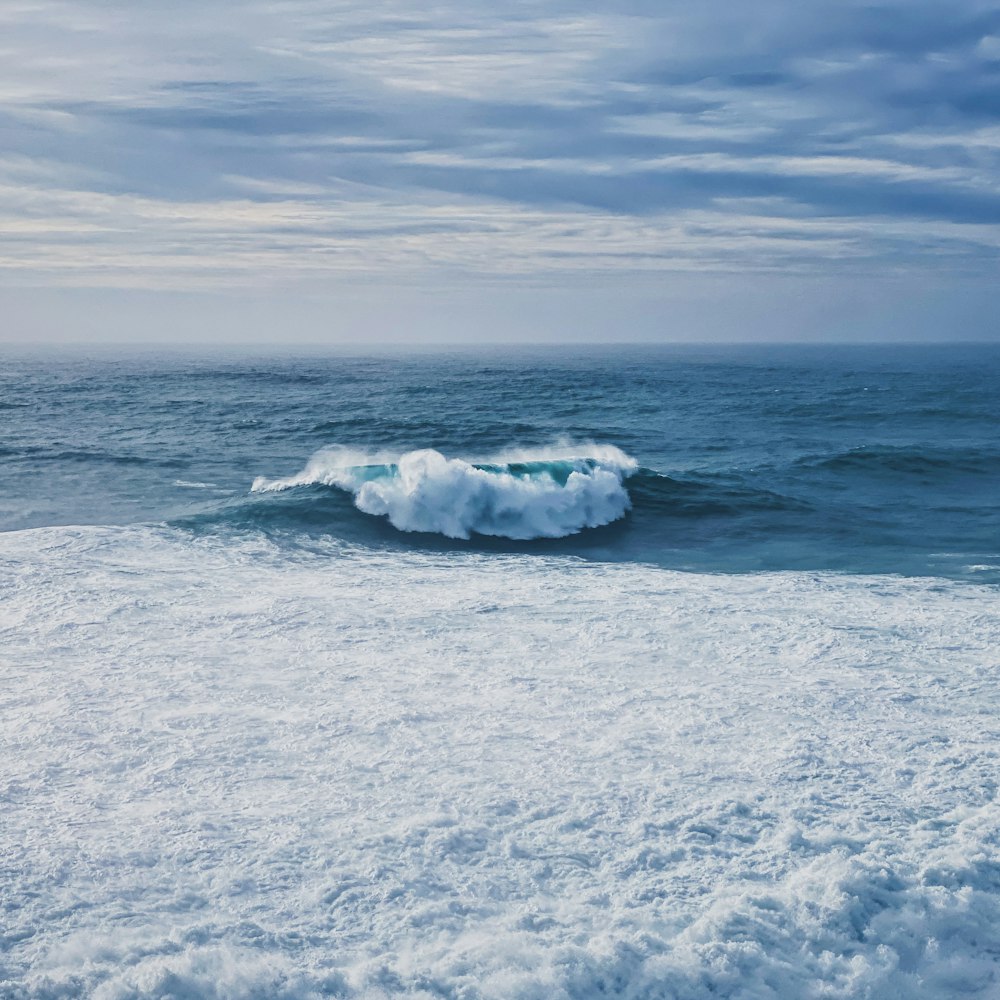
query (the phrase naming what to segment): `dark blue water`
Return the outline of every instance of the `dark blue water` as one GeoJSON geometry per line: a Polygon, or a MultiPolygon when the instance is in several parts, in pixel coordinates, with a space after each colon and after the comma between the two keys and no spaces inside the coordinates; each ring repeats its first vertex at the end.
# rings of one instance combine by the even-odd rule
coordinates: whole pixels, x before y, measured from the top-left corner
{"type": "Polygon", "coordinates": [[[367,546],[551,553],[706,570],[804,569],[937,575],[1000,582],[1000,348],[970,345],[951,347],[794,347],[488,350],[369,356],[240,357],[236,355],[7,356],[0,372],[0,528],[11,530],[48,524],[166,522],[190,532],[265,532],[293,546],[326,534],[367,546]],[[634,457],[641,468],[625,482],[633,507],[624,519],[565,538],[517,541],[473,535],[469,540],[395,530],[386,519],[357,511],[350,492],[312,484],[276,493],[250,494],[253,478],[294,475],[317,449],[333,444],[393,453],[432,447],[451,457],[482,459],[513,445],[543,450],[558,441],[612,443],[634,457]]]}

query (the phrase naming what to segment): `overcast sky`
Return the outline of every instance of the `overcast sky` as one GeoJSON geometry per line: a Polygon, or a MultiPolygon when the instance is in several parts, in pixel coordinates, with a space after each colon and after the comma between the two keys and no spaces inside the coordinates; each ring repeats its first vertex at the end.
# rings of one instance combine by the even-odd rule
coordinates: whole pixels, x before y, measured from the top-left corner
{"type": "Polygon", "coordinates": [[[590,8],[557,0],[443,3],[306,0],[162,0],[4,0],[0,7],[0,304],[0,337],[8,341],[74,339],[315,341],[532,339],[653,340],[1000,338],[1000,9],[994,1],[856,3],[610,0],[590,8]]]}

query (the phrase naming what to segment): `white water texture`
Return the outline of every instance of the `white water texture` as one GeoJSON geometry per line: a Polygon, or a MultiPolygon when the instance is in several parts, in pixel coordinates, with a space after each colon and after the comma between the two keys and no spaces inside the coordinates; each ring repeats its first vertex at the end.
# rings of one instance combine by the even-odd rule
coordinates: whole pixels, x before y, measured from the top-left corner
{"type": "Polygon", "coordinates": [[[899,1000],[1000,996],[1000,811],[996,802],[1000,740],[1000,607],[995,589],[929,580],[779,574],[714,576],[552,558],[370,553],[337,547],[289,552],[263,539],[200,538],[164,528],[51,528],[0,535],[0,994],[4,999],[313,1000],[320,997],[476,1000],[858,998],[899,1000]]]}
{"type": "Polygon", "coordinates": [[[301,473],[281,480],[256,479],[251,488],[258,493],[315,484],[333,486],[353,493],[356,506],[365,513],[385,516],[399,530],[438,533],[453,538],[468,538],[474,533],[518,539],[568,536],[588,527],[605,525],[622,517],[631,505],[622,479],[637,469],[636,461],[611,445],[591,445],[506,453],[476,462],[446,457],[432,448],[399,454],[369,454],[335,446],[316,453],[301,473]],[[532,466],[529,472],[511,472],[511,463],[532,466]]]}

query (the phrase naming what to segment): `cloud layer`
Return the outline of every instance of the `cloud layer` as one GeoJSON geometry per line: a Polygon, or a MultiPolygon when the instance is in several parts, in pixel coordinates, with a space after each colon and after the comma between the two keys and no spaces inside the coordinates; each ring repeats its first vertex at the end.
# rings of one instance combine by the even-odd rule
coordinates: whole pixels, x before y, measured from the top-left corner
{"type": "Polygon", "coordinates": [[[658,272],[909,273],[930,270],[980,278],[996,274],[1000,237],[1000,10],[977,0],[867,4],[820,1],[793,8],[777,2],[687,4],[620,0],[589,14],[561,0],[423,5],[407,0],[371,5],[294,0],[137,5],[118,0],[10,0],[0,12],[0,283],[182,288],[313,280],[331,273],[420,281],[428,274],[495,277],[658,272]]]}

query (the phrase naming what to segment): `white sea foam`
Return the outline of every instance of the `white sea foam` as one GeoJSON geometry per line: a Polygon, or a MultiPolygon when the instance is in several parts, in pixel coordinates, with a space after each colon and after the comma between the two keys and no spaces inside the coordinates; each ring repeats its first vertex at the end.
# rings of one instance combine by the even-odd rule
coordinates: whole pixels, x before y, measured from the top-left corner
{"type": "Polygon", "coordinates": [[[1000,624],[996,589],[929,580],[779,574],[707,576],[567,559],[370,553],[336,547],[292,554],[261,538],[221,539],[155,529],[62,528],[0,534],[0,799],[1,996],[15,1000],[169,998],[301,1000],[323,996],[451,998],[895,998],[996,997],[1000,983],[1000,809],[996,806],[1000,624]]]}
{"type": "Polygon", "coordinates": [[[637,468],[635,460],[611,445],[558,446],[542,450],[512,450],[477,461],[448,458],[431,448],[403,453],[364,453],[341,447],[327,448],[314,455],[302,472],[284,479],[257,478],[251,488],[256,492],[276,491],[313,484],[331,485],[354,494],[356,507],[368,514],[385,516],[399,530],[433,532],[454,538],[467,538],[474,533],[518,539],[568,536],[586,528],[608,524],[622,517],[631,505],[623,479],[637,468]],[[532,464],[531,473],[511,472],[511,463],[532,464]]]}
{"type": "Polygon", "coordinates": [[[180,488],[197,489],[218,489],[217,484],[197,481],[178,480],[174,481],[173,485],[180,488]]]}

